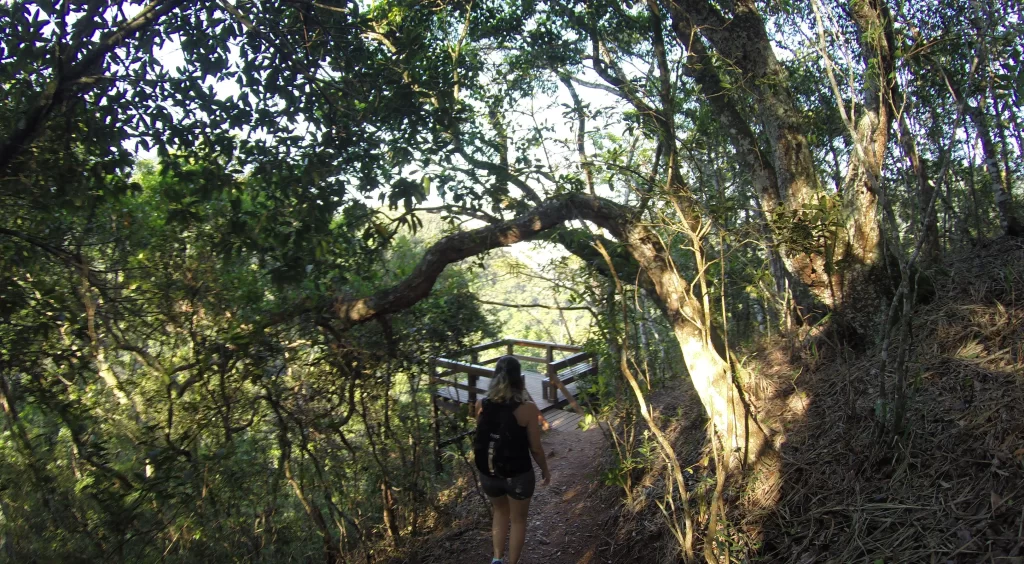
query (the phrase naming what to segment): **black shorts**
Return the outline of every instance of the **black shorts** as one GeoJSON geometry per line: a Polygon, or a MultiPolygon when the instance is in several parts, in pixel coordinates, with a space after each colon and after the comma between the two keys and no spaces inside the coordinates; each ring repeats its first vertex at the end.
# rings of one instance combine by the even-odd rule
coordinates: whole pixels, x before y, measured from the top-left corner
{"type": "Polygon", "coordinates": [[[483,490],[490,497],[501,497],[507,495],[513,499],[518,500],[525,500],[531,498],[535,490],[536,479],[532,468],[528,471],[510,478],[492,477],[482,473],[480,475],[483,490]]]}

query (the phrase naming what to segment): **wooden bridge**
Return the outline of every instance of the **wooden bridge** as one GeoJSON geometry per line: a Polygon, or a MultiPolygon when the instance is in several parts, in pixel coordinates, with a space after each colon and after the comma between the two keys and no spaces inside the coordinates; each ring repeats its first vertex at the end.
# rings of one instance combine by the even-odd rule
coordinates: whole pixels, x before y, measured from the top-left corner
{"type": "Polygon", "coordinates": [[[438,412],[442,410],[470,417],[477,399],[486,398],[494,370],[493,365],[504,355],[514,356],[522,363],[522,372],[528,394],[541,411],[543,427],[554,429],[575,423],[584,414],[575,398],[578,378],[597,372],[597,357],[578,346],[518,339],[504,339],[479,345],[433,360],[431,378],[436,442],[438,450],[438,469],[440,470],[440,449],[467,437],[473,431],[462,431],[453,437],[442,440],[438,412]],[[571,414],[563,412],[544,414],[567,404],[576,412],[571,414]]]}
{"type": "Polygon", "coordinates": [[[579,413],[580,409],[575,399],[577,378],[597,372],[597,357],[578,346],[516,339],[505,339],[479,345],[459,352],[449,358],[438,358],[434,360],[431,382],[435,387],[435,403],[441,408],[455,412],[460,411],[463,404],[475,404],[477,400],[486,397],[487,389],[494,374],[493,366],[501,356],[510,355],[518,359],[523,365],[523,375],[527,390],[532,399],[542,411],[550,410],[567,402],[579,413]],[[527,352],[542,351],[543,356],[522,353],[527,352]]]}

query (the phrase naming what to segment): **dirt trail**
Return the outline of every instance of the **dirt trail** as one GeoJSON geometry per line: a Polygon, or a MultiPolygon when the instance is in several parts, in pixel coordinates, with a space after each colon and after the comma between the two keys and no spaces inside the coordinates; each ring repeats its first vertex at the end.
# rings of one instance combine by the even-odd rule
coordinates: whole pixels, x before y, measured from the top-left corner
{"type": "MultiPolygon", "coordinates": [[[[601,547],[608,544],[601,536],[610,514],[595,494],[601,489],[599,473],[606,445],[600,430],[596,427],[584,431],[578,428],[578,416],[572,413],[545,413],[552,425],[552,429],[543,434],[542,440],[552,474],[552,481],[549,487],[538,486],[530,509],[525,550],[519,564],[592,564],[611,561],[602,556],[601,547]]],[[[445,561],[455,564],[489,563],[491,556],[490,521],[482,519],[474,528],[468,531],[456,542],[449,545],[449,554],[445,561]]]]}

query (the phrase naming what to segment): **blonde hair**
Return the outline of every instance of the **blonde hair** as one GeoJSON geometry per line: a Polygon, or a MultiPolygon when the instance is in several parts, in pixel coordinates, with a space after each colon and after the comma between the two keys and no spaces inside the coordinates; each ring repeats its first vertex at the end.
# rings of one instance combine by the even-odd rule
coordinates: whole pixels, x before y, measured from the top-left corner
{"type": "Polygon", "coordinates": [[[519,361],[512,356],[502,356],[495,366],[495,371],[488,390],[488,399],[498,403],[519,402],[521,403],[529,399],[525,387],[525,383],[519,361]]]}

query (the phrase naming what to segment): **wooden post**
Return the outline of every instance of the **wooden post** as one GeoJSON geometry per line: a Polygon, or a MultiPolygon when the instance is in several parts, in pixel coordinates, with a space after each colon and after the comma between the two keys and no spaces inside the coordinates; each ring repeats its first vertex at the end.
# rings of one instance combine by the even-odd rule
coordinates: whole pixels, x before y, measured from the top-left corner
{"type": "Polygon", "coordinates": [[[437,475],[443,471],[443,466],[441,452],[441,445],[440,426],[438,402],[438,395],[436,392],[436,385],[433,380],[437,375],[437,365],[431,362],[431,381],[429,387],[432,399],[432,412],[434,432],[435,446],[434,452],[435,456],[435,468],[437,475]]]}
{"type": "MultiPolygon", "coordinates": [[[[476,391],[478,376],[472,374],[468,374],[468,382],[470,389],[468,392],[469,396],[470,414],[475,416],[475,405],[477,401],[477,393],[476,391]]],[[[479,353],[474,351],[471,355],[471,364],[475,365],[478,364],[479,358],[479,353]]]]}
{"type": "Polygon", "coordinates": [[[552,365],[554,361],[553,354],[554,351],[552,345],[546,345],[546,374],[549,380],[550,385],[548,388],[549,397],[544,398],[556,403],[557,403],[557,389],[556,385],[557,375],[557,370],[552,365]]]}
{"type": "Polygon", "coordinates": [[[554,381],[558,388],[563,392],[574,411],[581,416],[585,415],[582,409],[576,401],[573,395],[569,391],[565,385],[556,377],[554,381]]]}
{"type": "MultiPolygon", "coordinates": [[[[561,391],[575,412],[582,416],[584,415],[584,412],[566,386],[557,375],[557,369],[553,369],[549,363],[548,370],[548,376],[552,384],[556,389],[561,391]]],[[[557,392],[552,392],[553,399],[557,404],[557,392]]]]}

